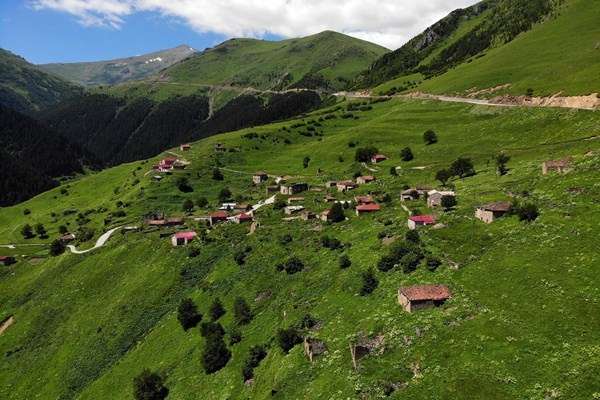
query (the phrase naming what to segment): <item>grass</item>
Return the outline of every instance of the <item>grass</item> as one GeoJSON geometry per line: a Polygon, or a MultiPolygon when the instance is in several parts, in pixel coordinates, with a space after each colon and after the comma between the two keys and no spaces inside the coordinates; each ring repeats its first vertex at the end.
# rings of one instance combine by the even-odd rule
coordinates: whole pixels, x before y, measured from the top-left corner
{"type": "MultiPolygon", "coordinates": [[[[131,398],[132,380],[145,367],[165,375],[172,398],[329,398],[384,397],[385,381],[407,383],[391,398],[543,398],[553,392],[567,399],[586,399],[598,394],[599,297],[595,233],[598,225],[599,158],[596,140],[583,140],[599,133],[597,112],[546,108],[506,108],[416,100],[394,100],[368,104],[373,108],[345,118],[348,101],[294,120],[222,135],[191,144],[192,150],[181,155],[192,162],[188,168],[153,183],[145,172],[160,158],[127,164],[69,183],[68,196],[55,189],[20,205],[0,210],[0,243],[21,243],[20,226],[43,222],[51,236],[43,244],[56,237],[59,224],[77,225],[76,215],[62,216],[63,209],[94,210],[88,223],[100,233],[118,225],[139,225],[143,214],[158,210],[177,217],[184,200],[206,196],[211,206],[193,213],[200,217],[218,208],[217,193],[226,186],[241,202],[253,204],[266,197],[265,185],[252,186],[251,174],[259,170],[322,186],[322,192],[303,192],[305,207],[318,213],[331,207],[320,200],[327,193],[343,199],[359,194],[393,195],[392,205],[375,214],[357,217],[348,209],[348,221],[325,226],[316,220],[283,222],[283,214],[266,205],[255,214],[262,225],[254,235],[246,235],[248,226],[229,225],[213,229],[197,258],[189,258],[186,248],[174,248],[154,230],[113,235],[105,247],[83,255],[63,254],[32,265],[22,261],[0,271],[0,319],[13,314],[16,321],[2,334],[0,380],[10,383],[0,388],[2,398],[131,398]],[[426,247],[461,265],[457,271],[445,264],[433,273],[421,267],[411,274],[375,271],[380,285],[370,296],[360,297],[361,273],[389,251],[380,238],[381,231],[401,239],[407,231],[405,214],[397,198],[404,185],[433,184],[436,169],[446,167],[460,155],[473,158],[477,175],[450,182],[458,194],[458,205],[453,212],[434,211],[447,228],[419,230],[426,247]],[[200,358],[205,342],[196,328],[184,333],[176,319],[178,300],[190,295],[205,318],[212,300],[219,296],[228,312],[219,320],[229,333],[233,323],[232,307],[235,296],[242,296],[253,307],[254,321],[241,328],[243,341],[230,347],[233,355],[226,368],[210,376],[203,373],[200,358]],[[329,350],[310,364],[300,345],[285,354],[274,343],[275,330],[297,324],[307,313],[324,324],[313,336],[325,341],[329,350]],[[442,307],[407,315],[396,303],[397,286],[446,282],[454,297],[442,307]],[[473,218],[474,205],[509,198],[508,191],[538,205],[541,217],[529,224],[507,216],[488,225],[473,218]],[[361,359],[361,374],[355,374],[347,347],[360,333],[385,336],[385,353],[361,359]],[[356,171],[377,176],[379,183],[361,186],[345,196],[323,186],[328,179],[351,178],[356,171]],[[254,371],[255,383],[248,388],[242,383],[241,366],[250,346],[268,344],[268,355],[254,371]],[[387,158],[375,173],[354,162],[356,148],[374,144],[387,158]],[[575,169],[567,174],[541,175],[541,161],[572,156],[575,169]],[[291,276],[277,270],[276,265],[297,254],[308,268],[291,276]],[[504,149],[511,158],[508,175],[496,177],[492,158],[504,149]],[[344,251],[324,249],[319,241],[324,234],[350,245],[344,251]],[[179,174],[187,175],[194,192],[182,194],[173,183],[179,174]],[[243,268],[234,263],[233,253],[251,247],[243,268]],[[121,200],[127,216],[104,223],[121,200]],[[426,146],[421,135],[432,128],[440,142],[426,146]],[[216,162],[225,168],[222,183],[210,179],[216,162]],[[416,159],[401,162],[399,152],[410,145],[416,159]],[[348,254],[353,266],[340,271],[338,264],[341,254],[348,254]],[[234,151],[215,153],[212,146],[217,142],[234,151]],[[272,294],[258,303],[253,300],[267,289],[272,294]],[[398,166],[399,177],[391,177],[388,169],[398,166]],[[306,155],[311,158],[307,169],[302,165],[306,155]],[[285,234],[294,240],[282,245],[285,234]]],[[[429,213],[423,200],[405,203],[409,208],[429,213]]],[[[187,221],[188,228],[202,230],[202,222],[187,221]]],[[[17,247],[18,254],[30,251],[29,247],[17,247]]]]}

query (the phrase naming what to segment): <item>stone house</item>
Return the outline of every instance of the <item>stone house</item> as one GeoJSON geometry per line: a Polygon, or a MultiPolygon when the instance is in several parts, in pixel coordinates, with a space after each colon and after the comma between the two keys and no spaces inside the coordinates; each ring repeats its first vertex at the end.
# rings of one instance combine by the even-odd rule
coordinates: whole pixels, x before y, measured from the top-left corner
{"type": "Polygon", "coordinates": [[[342,181],[338,181],[336,186],[339,192],[346,192],[346,191],[354,189],[356,187],[356,183],[354,181],[350,180],[344,180],[342,181]]]}
{"type": "Polygon", "coordinates": [[[556,170],[562,173],[568,172],[572,169],[565,167],[572,162],[572,157],[567,157],[557,161],[547,161],[542,163],[542,173],[547,174],[552,171],[556,170]]]}
{"type": "Polygon", "coordinates": [[[227,212],[218,212],[210,214],[210,224],[211,226],[219,222],[223,222],[227,221],[228,217],[229,216],[227,212]]]}
{"type": "Polygon", "coordinates": [[[380,211],[380,208],[379,204],[367,204],[363,205],[357,205],[355,211],[357,216],[358,216],[365,213],[376,212],[380,211]]]}
{"type": "Polygon", "coordinates": [[[455,197],[455,192],[451,191],[442,191],[432,190],[426,193],[428,194],[427,198],[427,205],[430,207],[436,207],[441,205],[441,200],[443,196],[450,196],[455,197]]]}
{"type": "Polygon", "coordinates": [[[355,196],[354,199],[357,205],[372,204],[376,203],[372,197],[373,196],[355,196]]]}
{"type": "Polygon", "coordinates": [[[290,215],[300,211],[304,210],[304,207],[302,206],[288,206],[284,208],[284,213],[290,215]]]}
{"type": "Polygon", "coordinates": [[[477,208],[475,212],[475,217],[487,223],[491,223],[491,222],[507,213],[510,209],[512,205],[512,202],[508,201],[502,202],[496,202],[479,206],[477,208]]]}
{"type": "Polygon", "coordinates": [[[439,306],[451,297],[451,293],[447,286],[442,284],[435,285],[402,286],[398,290],[398,303],[403,306],[404,310],[408,312],[414,312],[426,308],[439,306]]]}
{"type": "Polygon", "coordinates": [[[189,151],[191,150],[191,146],[188,144],[181,144],[180,147],[180,151],[189,151]]]}
{"type": "Polygon", "coordinates": [[[413,230],[417,228],[417,226],[428,225],[434,224],[435,220],[432,216],[426,215],[422,216],[410,216],[408,219],[408,225],[409,229],[413,230]]]}
{"type": "Polygon", "coordinates": [[[375,179],[374,177],[369,175],[370,176],[361,176],[356,179],[357,184],[365,184],[373,182],[375,179]]]}
{"type": "Polygon", "coordinates": [[[275,194],[279,192],[279,187],[276,185],[270,185],[266,187],[266,193],[269,194],[275,194]]]}
{"type": "Polygon", "coordinates": [[[303,182],[298,183],[282,185],[281,185],[280,189],[280,193],[286,195],[292,195],[304,191],[308,190],[308,184],[303,182]]]}
{"type": "Polygon", "coordinates": [[[235,223],[240,224],[248,222],[253,222],[253,218],[252,215],[244,213],[242,214],[236,215],[234,218],[235,223]]]}
{"type": "Polygon", "coordinates": [[[262,172],[257,172],[253,174],[253,183],[255,184],[259,184],[267,180],[268,180],[268,176],[266,173],[262,172]]]}

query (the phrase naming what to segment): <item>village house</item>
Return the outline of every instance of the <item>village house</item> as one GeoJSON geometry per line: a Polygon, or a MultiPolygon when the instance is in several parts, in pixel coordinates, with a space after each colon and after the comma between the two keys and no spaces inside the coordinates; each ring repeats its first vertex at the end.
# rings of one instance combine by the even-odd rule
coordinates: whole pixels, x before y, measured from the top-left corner
{"type": "Polygon", "coordinates": [[[266,187],[266,193],[269,194],[275,194],[279,192],[279,187],[276,185],[270,185],[266,187]]]}
{"type": "Polygon", "coordinates": [[[386,160],[387,158],[385,155],[381,154],[377,154],[371,157],[371,163],[375,164],[386,160]]]}
{"type": "Polygon", "coordinates": [[[451,297],[451,293],[447,286],[442,284],[435,285],[428,285],[406,286],[400,287],[398,290],[398,303],[403,306],[404,310],[408,312],[412,312],[431,307],[436,307],[442,305],[445,301],[451,297]]]}
{"type": "Polygon", "coordinates": [[[191,150],[191,146],[188,144],[181,144],[180,147],[180,151],[189,151],[191,150]]]}
{"type": "Polygon", "coordinates": [[[164,219],[161,219],[157,220],[148,220],[144,222],[149,226],[155,226],[160,227],[165,226],[167,225],[167,221],[164,219]]]}
{"type": "Polygon", "coordinates": [[[268,180],[268,176],[266,173],[262,172],[258,172],[254,173],[252,178],[254,184],[259,184],[267,180],[268,180]]]}
{"type": "Polygon", "coordinates": [[[245,213],[245,212],[251,208],[251,207],[246,204],[236,204],[232,209],[231,211],[235,214],[245,213]]]}
{"type": "Polygon", "coordinates": [[[475,217],[487,223],[491,223],[491,222],[507,213],[510,209],[512,205],[512,202],[508,201],[502,202],[496,202],[479,206],[477,208],[475,212],[475,217]]]}
{"type": "Polygon", "coordinates": [[[327,211],[323,211],[320,215],[320,219],[325,222],[327,222],[330,214],[330,212],[328,209],[327,211]]]}
{"type": "Polygon", "coordinates": [[[331,180],[325,183],[325,187],[328,188],[334,187],[337,186],[338,182],[339,181],[335,181],[331,180]]]}
{"type": "Polygon", "coordinates": [[[169,226],[173,226],[180,225],[184,224],[183,218],[179,217],[172,217],[166,219],[166,225],[169,226]]]}
{"type": "Polygon", "coordinates": [[[0,256],[0,264],[5,265],[3,266],[8,266],[12,264],[16,263],[16,261],[15,257],[9,256],[0,256]]]}
{"type": "Polygon", "coordinates": [[[155,164],[153,167],[153,169],[157,169],[161,172],[169,172],[171,169],[171,164],[164,163],[160,162],[162,163],[155,164]]]}
{"type": "Polygon", "coordinates": [[[324,202],[329,202],[336,201],[336,198],[332,196],[328,195],[324,197],[324,202]]]}
{"type": "Polygon", "coordinates": [[[290,215],[300,211],[304,210],[304,207],[302,206],[288,206],[284,208],[284,213],[290,215]]]}
{"type": "Polygon", "coordinates": [[[354,199],[355,201],[358,205],[371,204],[375,203],[374,198],[373,200],[372,196],[355,196],[354,199]]]}
{"type": "Polygon", "coordinates": [[[417,198],[421,198],[434,188],[431,186],[418,185],[414,188],[411,188],[407,189],[402,192],[400,197],[402,202],[403,201],[408,201],[413,200],[415,199],[414,194],[418,194],[417,198]]]}
{"type": "Polygon", "coordinates": [[[303,197],[290,197],[292,198],[288,198],[287,203],[288,201],[288,204],[296,202],[301,202],[305,200],[305,198],[303,197]]]}
{"type": "Polygon", "coordinates": [[[417,228],[417,226],[428,225],[434,224],[435,220],[432,216],[426,215],[422,215],[424,216],[410,216],[408,219],[408,225],[409,229],[413,230],[417,228]]]}
{"type": "Polygon", "coordinates": [[[292,195],[304,191],[308,190],[308,184],[306,183],[300,182],[298,183],[282,185],[281,184],[280,190],[281,194],[288,195],[292,195]]]}
{"type": "Polygon", "coordinates": [[[214,145],[214,150],[217,152],[225,152],[226,150],[225,146],[224,148],[220,143],[214,145]]]}
{"type": "Polygon", "coordinates": [[[311,219],[315,219],[316,217],[316,216],[313,212],[309,211],[304,211],[301,216],[301,219],[306,221],[311,219]]]}
{"type": "Polygon", "coordinates": [[[161,160],[159,164],[165,164],[170,165],[174,164],[177,160],[175,158],[167,157],[161,160]]]}
{"type": "Polygon", "coordinates": [[[241,213],[243,214],[236,215],[234,218],[234,222],[238,224],[240,224],[248,222],[253,222],[253,216],[245,213],[241,213]]]}
{"type": "Polygon", "coordinates": [[[227,212],[216,212],[210,214],[210,224],[211,226],[217,223],[227,221],[228,216],[229,216],[227,212]]]}
{"type": "Polygon", "coordinates": [[[441,205],[441,200],[443,196],[450,196],[455,197],[455,192],[451,191],[442,191],[432,190],[426,193],[428,194],[427,198],[427,205],[430,207],[436,207],[441,205]]]}
{"type": "Polygon", "coordinates": [[[373,182],[376,179],[372,176],[358,176],[356,180],[357,184],[365,184],[373,182]]]}
{"type": "Polygon", "coordinates": [[[226,211],[232,211],[237,204],[238,203],[229,202],[227,203],[222,203],[222,204],[219,209],[219,210],[226,211]]]}
{"type": "Polygon", "coordinates": [[[67,234],[63,236],[58,239],[63,243],[69,243],[76,239],[76,238],[75,234],[67,234]]]}
{"type": "Polygon", "coordinates": [[[356,187],[356,183],[354,181],[350,180],[344,180],[342,181],[338,181],[336,186],[339,192],[346,192],[346,191],[354,189],[356,187]]]}
{"type": "Polygon", "coordinates": [[[357,216],[358,216],[365,213],[375,212],[380,211],[380,206],[377,204],[366,204],[364,205],[360,205],[356,206],[355,211],[357,216]]]}
{"type": "Polygon", "coordinates": [[[172,244],[173,246],[186,245],[196,237],[197,237],[197,233],[193,231],[189,231],[191,232],[185,232],[177,233],[172,236],[172,244]]]}
{"type": "Polygon", "coordinates": [[[171,168],[175,170],[183,170],[187,167],[186,164],[184,164],[180,162],[176,162],[171,165],[171,168]]]}
{"type": "Polygon", "coordinates": [[[557,161],[547,161],[542,163],[542,173],[547,174],[552,171],[556,170],[562,173],[568,172],[572,169],[565,167],[572,162],[572,157],[567,157],[557,161]]]}

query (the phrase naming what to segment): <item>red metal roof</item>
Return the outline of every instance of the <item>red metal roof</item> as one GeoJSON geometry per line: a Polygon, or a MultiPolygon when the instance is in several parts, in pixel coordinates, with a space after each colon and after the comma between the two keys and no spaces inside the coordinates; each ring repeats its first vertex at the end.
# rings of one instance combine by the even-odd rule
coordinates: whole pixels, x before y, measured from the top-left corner
{"type": "Polygon", "coordinates": [[[183,232],[177,233],[172,236],[176,238],[177,239],[188,239],[186,240],[192,239],[197,236],[197,233],[193,231],[189,231],[191,232],[183,232]]]}
{"type": "Polygon", "coordinates": [[[399,292],[403,294],[407,299],[411,301],[434,300],[443,300],[447,299],[451,297],[451,293],[447,286],[442,284],[438,284],[436,285],[428,285],[406,286],[399,288],[399,292]]]}
{"type": "Polygon", "coordinates": [[[377,154],[375,155],[371,158],[378,159],[387,159],[387,157],[385,155],[381,154],[377,154]]]}
{"type": "Polygon", "coordinates": [[[0,256],[0,261],[5,261],[8,257],[9,256],[0,256]]]}
{"type": "Polygon", "coordinates": [[[356,207],[356,210],[359,211],[379,211],[380,209],[380,208],[379,204],[368,204],[366,205],[361,205],[356,207]]]}
{"type": "Polygon", "coordinates": [[[361,203],[365,204],[374,203],[372,196],[355,196],[355,200],[357,203],[361,203]]]}
{"type": "Polygon", "coordinates": [[[228,217],[228,213],[224,212],[215,212],[217,213],[213,213],[209,216],[212,218],[226,218],[228,217]]]}
{"type": "Polygon", "coordinates": [[[156,167],[161,168],[170,168],[171,166],[170,164],[164,163],[160,163],[156,164],[156,167]]]}
{"type": "Polygon", "coordinates": [[[435,222],[432,216],[426,215],[422,216],[413,216],[409,217],[409,219],[415,222],[421,222],[425,224],[431,224],[435,222]]]}
{"type": "Polygon", "coordinates": [[[241,214],[235,217],[241,220],[244,220],[253,219],[253,217],[251,215],[243,213],[244,214],[241,214]]]}

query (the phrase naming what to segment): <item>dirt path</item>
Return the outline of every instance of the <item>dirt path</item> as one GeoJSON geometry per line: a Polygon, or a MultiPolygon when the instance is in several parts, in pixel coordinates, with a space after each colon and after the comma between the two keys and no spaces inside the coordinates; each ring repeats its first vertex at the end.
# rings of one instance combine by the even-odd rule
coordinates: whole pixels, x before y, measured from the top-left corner
{"type": "Polygon", "coordinates": [[[0,334],[1,334],[13,323],[14,319],[12,315],[9,317],[4,321],[0,324],[0,334]]]}
{"type": "Polygon", "coordinates": [[[103,246],[105,243],[113,233],[117,230],[121,228],[122,227],[117,227],[108,231],[98,238],[98,239],[95,244],[92,248],[80,251],[75,248],[75,246],[71,245],[67,245],[71,252],[75,254],[81,254],[86,253],[96,248],[103,246]]]}

